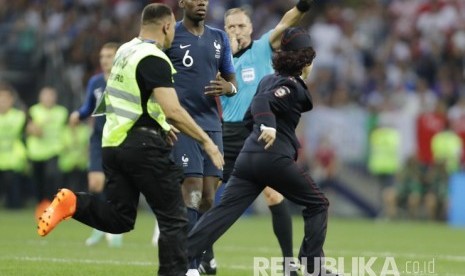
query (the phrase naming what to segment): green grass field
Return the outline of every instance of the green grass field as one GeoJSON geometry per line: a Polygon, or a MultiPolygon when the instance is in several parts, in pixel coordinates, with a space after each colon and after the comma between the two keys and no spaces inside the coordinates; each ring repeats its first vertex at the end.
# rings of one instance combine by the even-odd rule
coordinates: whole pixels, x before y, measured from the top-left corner
{"type": "MultiPolygon", "coordinates": [[[[0,275],[149,275],[156,275],[157,259],[157,249],[150,244],[154,223],[152,213],[140,210],[135,230],[125,235],[123,248],[109,249],[104,241],[94,247],[85,247],[84,241],[90,233],[89,228],[73,220],[62,222],[47,238],[40,238],[37,234],[32,210],[12,211],[0,210],[0,275]]],[[[364,220],[350,220],[335,218],[330,219],[325,251],[327,256],[336,257],[343,257],[344,272],[352,273],[352,258],[359,257],[367,262],[372,258],[376,258],[371,267],[375,273],[368,273],[358,275],[382,275],[381,271],[387,257],[392,257],[401,275],[416,275],[465,276],[465,229],[449,228],[446,224],[403,222],[380,222],[364,220]]],[[[280,250],[271,228],[270,216],[241,218],[215,245],[216,258],[219,265],[219,276],[229,276],[254,275],[254,257],[280,257],[280,250]]],[[[303,224],[300,217],[294,217],[294,236],[295,252],[297,253],[303,231],[303,224]]],[[[269,270],[267,274],[262,273],[257,275],[276,275],[269,270]]]]}

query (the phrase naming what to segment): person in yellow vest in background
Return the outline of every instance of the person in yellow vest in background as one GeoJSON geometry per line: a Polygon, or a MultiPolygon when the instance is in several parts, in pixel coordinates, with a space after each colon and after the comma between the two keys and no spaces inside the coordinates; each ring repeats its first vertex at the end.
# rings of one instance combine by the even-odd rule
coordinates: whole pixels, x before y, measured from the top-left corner
{"type": "Polygon", "coordinates": [[[58,156],[63,148],[62,141],[62,134],[67,121],[68,113],[66,108],[57,104],[57,91],[52,87],[46,86],[41,89],[39,96],[39,103],[38,103],[29,108],[29,121],[26,128],[27,137],[26,142],[28,157],[32,164],[32,179],[35,184],[36,190],[36,195],[39,203],[36,209],[36,218],[42,213],[45,207],[49,205],[58,188],[61,175],[58,166],[58,156]]]}
{"type": "Polygon", "coordinates": [[[63,149],[60,153],[58,162],[60,171],[63,175],[63,183],[68,188],[79,191],[87,191],[87,167],[89,160],[89,138],[91,131],[90,126],[86,123],[81,123],[74,127],[65,126],[62,136],[63,149]]]}
{"type": "Polygon", "coordinates": [[[461,139],[456,133],[451,130],[449,125],[446,125],[446,128],[442,131],[434,135],[431,142],[431,147],[433,155],[433,159],[435,163],[440,162],[445,162],[446,169],[449,174],[452,174],[460,169],[460,163],[462,155],[462,147],[463,147],[461,139]]]}
{"type": "Polygon", "coordinates": [[[25,126],[26,118],[25,112],[14,107],[15,102],[17,98],[17,94],[11,86],[5,83],[1,83],[0,86],[0,190],[4,191],[6,196],[5,205],[8,208],[21,208],[24,203],[24,196],[22,192],[21,181],[21,175],[25,170],[27,163],[26,150],[22,138],[23,131],[25,126]]]}
{"type": "Polygon", "coordinates": [[[379,123],[378,127],[375,128],[370,135],[369,142],[369,153],[368,168],[370,173],[379,179],[381,186],[380,202],[387,202],[389,197],[395,192],[394,185],[394,178],[400,168],[400,148],[401,140],[399,131],[385,123],[379,123]]]}
{"type": "Polygon", "coordinates": [[[442,131],[434,135],[431,142],[431,146],[434,163],[427,171],[425,179],[425,188],[426,192],[424,200],[427,213],[429,219],[445,219],[447,211],[447,193],[449,177],[452,174],[460,170],[460,165],[463,149],[462,141],[459,135],[452,131],[449,124],[446,124],[446,128],[442,131]]]}

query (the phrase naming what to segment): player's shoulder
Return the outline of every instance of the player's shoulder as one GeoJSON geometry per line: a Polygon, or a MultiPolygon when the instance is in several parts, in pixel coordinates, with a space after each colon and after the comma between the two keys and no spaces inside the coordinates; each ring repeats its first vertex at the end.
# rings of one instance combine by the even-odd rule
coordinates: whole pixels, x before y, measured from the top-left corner
{"type": "Polygon", "coordinates": [[[209,25],[205,25],[205,29],[207,29],[215,33],[225,34],[227,33],[223,30],[215,27],[213,27],[209,25]]]}
{"type": "Polygon", "coordinates": [[[106,84],[106,81],[103,72],[99,73],[98,73],[90,77],[90,78],[88,81],[88,86],[86,87],[93,89],[96,87],[101,86],[106,84]]]}
{"type": "Polygon", "coordinates": [[[183,31],[181,29],[183,28],[180,28],[184,25],[182,25],[182,21],[177,21],[175,25],[175,32],[179,31],[183,31]]]}
{"type": "Polygon", "coordinates": [[[219,36],[223,38],[227,38],[227,35],[225,31],[218,28],[213,27],[208,25],[205,25],[205,30],[208,30],[208,32],[216,36],[219,36]]]}
{"type": "Polygon", "coordinates": [[[189,32],[188,30],[181,21],[177,21],[175,27],[175,34],[174,41],[182,39],[183,40],[187,39],[191,39],[192,37],[189,32]]]}
{"type": "Polygon", "coordinates": [[[104,76],[103,72],[102,72],[92,75],[90,79],[89,80],[90,83],[95,83],[103,80],[104,82],[104,76]]]}

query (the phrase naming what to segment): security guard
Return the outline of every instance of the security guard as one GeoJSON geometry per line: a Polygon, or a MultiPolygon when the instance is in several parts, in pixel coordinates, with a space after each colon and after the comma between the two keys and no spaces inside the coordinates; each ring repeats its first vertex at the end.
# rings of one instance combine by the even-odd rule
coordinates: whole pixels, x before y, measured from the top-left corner
{"type": "Polygon", "coordinates": [[[463,145],[459,135],[451,129],[449,124],[446,124],[446,129],[434,135],[431,142],[431,147],[433,155],[434,161],[438,163],[444,162],[448,173],[452,174],[456,172],[460,169],[460,162],[463,158],[462,155],[463,145]]]}
{"type": "Polygon", "coordinates": [[[86,178],[86,171],[89,160],[88,148],[89,146],[89,137],[91,133],[90,125],[82,123],[74,127],[66,126],[62,134],[63,149],[60,154],[58,160],[58,165],[60,170],[63,175],[63,184],[72,189],[72,190],[83,191],[87,191],[86,178]]]}
{"type": "Polygon", "coordinates": [[[394,177],[400,168],[400,155],[401,137],[399,131],[393,127],[389,126],[384,122],[380,122],[382,123],[371,132],[369,141],[370,145],[368,164],[369,171],[379,179],[383,188],[391,187],[393,185],[394,177]]]}
{"type": "Polygon", "coordinates": [[[159,251],[159,275],[180,276],[185,274],[187,266],[186,246],[187,232],[187,215],[180,188],[183,173],[181,168],[175,165],[169,157],[173,141],[176,137],[174,133],[178,129],[198,141],[217,167],[221,168],[224,162],[218,148],[180,105],[173,86],[172,76],[175,72],[170,61],[162,49],[170,46],[174,36],[175,19],[171,9],[163,4],[150,4],[144,8],[141,18],[141,30],[138,37],[122,45],[117,52],[105,93],[104,101],[107,119],[104,127],[102,144],[103,165],[108,192],[106,203],[87,193],[74,193],[67,189],[62,189],[42,216],[38,226],[38,235],[45,236],[64,218],[71,217],[83,223],[108,233],[123,233],[133,229],[135,222],[140,192],[144,195],[150,207],[156,215],[160,228],[159,251]],[[168,124],[167,118],[173,125],[168,124]]]}
{"type": "Polygon", "coordinates": [[[25,126],[26,118],[25,112],[14,107],[16,97],[16,93],[10,85],[6,84],[0,84],[0,189],[5,191],[6,199],[5,203],[7,208],[19,208],[23,206],[23,196],[21,189],[21,173],[24,172],[27,163],[26,150],[21,138],[25,126]]]}
{"type": "Polygon", "coordinates": [[[57,92],[55,88],[49,86],[45,86],[40,90],[38,103],[30,107],[28,112],[30,118],[26,128],[27,137],[26,139],[27,153],[32,166],[32,177],[36,186],[38,203],[36,210],[36,218],[40,215],[53,198],[60,184],[61,176],[58,166],[58,157],[63,148],[61,136],[66,124],[68,113],[67,109],[63,106],[57,104],[57,92]]]}
{"type": "MultiPolygon", "coordinates": [[[[263,78],[258,87],[250,108],[246,114],[246,120],[253,129],[236,161],[234,169],[225,189],[220,203],[204,215],[189,234],[188,246],[189,258],[193,258],[205,248],[212,244],[238,219],[243,212],[255,199],[267,185],[278,191],[290,200],[305,207],[303,214],[305,225],[305,234],[299,255],[302,264],[306,265],[305,269],[310,273],[315,271],[318,275],[319,266],[314,267],[314,257],[323,257],[323,245],[326,237],[328,201],[308,174],[302,171],[295,162],[299,145],[295,132],[296,127],[303,112],[311,110],[313,105],[311,98],[306,86],[300,77],[301,73],[309,68],[315,56],[308,33],[303,28],[287,28],[281,40],[281,51],[277,52],[273,59],[273,64],[276,74],[269,75],[263,78]]],[[[285,276],[296,270],[285,262],[285,276]]]]}

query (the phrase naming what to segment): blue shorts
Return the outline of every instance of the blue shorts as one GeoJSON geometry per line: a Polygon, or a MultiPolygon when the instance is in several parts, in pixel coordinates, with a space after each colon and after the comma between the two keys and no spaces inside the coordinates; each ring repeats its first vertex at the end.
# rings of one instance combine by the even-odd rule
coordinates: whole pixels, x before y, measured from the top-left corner
{"type": "Polygon", "coordinates": [[[103,136],[99,135],[92,134],[89,147],[90,149],[89,172],[103,172],[102,161],[102,137],[103,136]]]}
{"type": "MultiPolygon", "coordinates": [[[[209,157],[198,142],[191,138],[181,133],[177,134],[178,140],[175,144],[172,151],[172,156],[175,163],[183,168],[185,176],[192,177],[198,177],[213,176],[222,178],[222,170],[216,168],[209,157]]],[[[218,147],[222,154],[223,150],[222,131],[211,131],[213,132],[205,131],[218,147]]]]}

